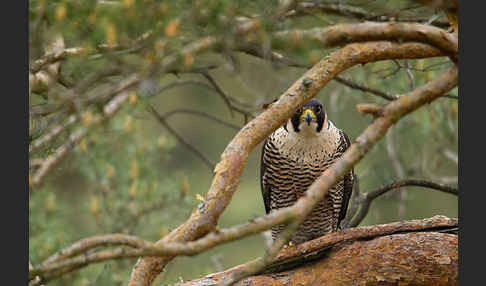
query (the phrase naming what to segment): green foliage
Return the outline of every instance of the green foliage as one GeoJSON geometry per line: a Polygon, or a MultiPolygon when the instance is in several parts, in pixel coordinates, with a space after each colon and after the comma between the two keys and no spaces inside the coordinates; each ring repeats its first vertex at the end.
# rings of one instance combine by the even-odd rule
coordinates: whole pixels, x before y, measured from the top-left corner
{"type": "MultiPolygon", "coordinates": [[[[273,100],[289,87],[306,70],[287,67],[231,50],[241,39],[234,33],[235,17],[262,15],[258,36],[263,48],[272,48],[299,62],[314,63],[331,52],[314,42],[296,41],[282,44],[272,39],[270,31],[300,28],[325,27],[337,23],[352,22],[348,18],[328,13],[317,13],[276,22],[271,18],[280,1],[231,1],[227,0],[191,1],[124,0],[120,1],[73,0],[65,1],[29,0],[29,44],[31,61],[42,56],[44,46],[58,33],[62,34],[67,48],[80,47],[85,49],[83,53],[69,56],[62,63],[62,73],[77,83],[87,84],[75,102],[82,108],[61,113],[60,117],[30,117],[33,141],[46,133],[44,125],[63,122],[66,116],[79,112],[80,120],[45,146],[30,154],[31,158],[46,158],[65,142],[73,131],[87,127],[93,118],[100,115],[106,101],[84,106],[83,101],[119,83],[130,73],[153,74],[154,86],[162,88],[173,82],[188,80],[206,82],[199,73],[156,74],[153,63],[162,63],[167,55],[179,52],[190,43],[207,35],[225,36],[222,44],[205,54],[182,59],[175,67],[181,69],[215,64],[217,68],[209,71],[224,92],[254,114],[259,114],[261,104],[273,100]],[[117,67],[117,72],[108,76],[95,77],[99,72],[117,67]],[[151,37],[138,43],[136,39],[150,31],[151,37]],[[117,46],[110,51],[105,44],[117,46]]],[[[225,102],[212,89],[199,85],[183,85],[152,95],[142,89],[130,90],[129,100],[119,112],[100,126],[94,127],[49,174],[43,187],[33,191],[29,201],[29,258],[34,265],[76,241],[94,235],[110,233],[128,233],[154,242],[187,219],[198,203],[196,194],[205,195],[211,183],[212,174],[204,164],[146,111],[146,105],[151,104],[161,113],[177,109],[191,109],[203,112],[240,126],[246,122],[244,116],[235,112],[231,115],[225,102]]],[[[443,155],[445,150],[457,151],[457,99],[442,98],[406,117],[392,128],[395,150],[408,178],[427,179],[438,182],[443,178],[457,178],[457,165],[443,155]]],[[[445,57],[408,61],[413,78],[404,69],[405,61],[385,61],[353,67],[340,75],[356,82],[394,95],[406,93],[434,78],[450,65],[445,57]]],[[[217,271],[216,263],[207,263],[219,255],[225,268],[244,262],[263,254],[263,239],[258,235],[211,249],[195,257],[178,259],[168,266],[167,273],[154,284],[171,283],[217,271]]],[[[408,188],[405,215],[398,212],[399,196],[387,196],[375,201],[363,225],[442,214],[457,217],[457,198],[435,192],[408,188]]],[[[359,103],[383,104],[388,102],[372,94],[349,88],[332,80],[317,96],[322,101],[331,120],[354,140],[372,120],[370,116],[357,113],[355,105],[359,103]]],[[[237,131],[193,114],[178,114],[166,120],[185,139],[215,163],[237,131]]],[[[258,147],[250,155],[234,198],[220,219],[220,227],[230,226],[264,214],[258,178],[260,151],[258,147]]],[[[48,285],[124,285],[136,259],[125,259],[93,265],[53,281],[48,285]]],[[[355,168],[363,193],[398,179],[383,139],[355,168]]],[[[413,16],[430,15],[421,10],[405,9],[408,1],[356,1],[343,3],[356,4],[374,13],[388,15],[395,8],[413,16]]],[[[66,103],[65,95],[72,95],[68,87],[59,85],[53,90],[31,95],[31,105],[66,103]]]]}
{"type": "MultiPolygon", "coordinates": [[[[35,192],[31,197],[29,203],[30,214],[29,221],[29,255],[32,262],[37,263],[77,240],[88,236],[107,233],[122,233],[133,234],[154,242],[184,220],[198,201],[188,193],[190,187],[184,174],[162,168],[171,159],[173,150],[177,145],[173,137],[163,134],[155,138],[143,136],[145,119],[140,120],[136,119],[142,105],[129,106],[115,118],[102,127],[101,131],[82,141],[68,160],[60,168],[58,172],[67,172],[67,178],[59,177],[51,184],[35,192]],[[82,186],[72,186],[72,180],[82,182],[82,186]]],[[[94,277],[108,264],[113,274],[104,278],[109,285],[127,276],[118,277],[129,268],[129,261],[118,261],[105,263],[87,272],[75,274],[80,280],[75,283],[87,282],[83,275],[94,277]]],[[[52,281],[53,285],[62,285],[68,277],[57,281],[52,281]]],[[[93,282],[92,277],[88,281],[93,282]]]]}

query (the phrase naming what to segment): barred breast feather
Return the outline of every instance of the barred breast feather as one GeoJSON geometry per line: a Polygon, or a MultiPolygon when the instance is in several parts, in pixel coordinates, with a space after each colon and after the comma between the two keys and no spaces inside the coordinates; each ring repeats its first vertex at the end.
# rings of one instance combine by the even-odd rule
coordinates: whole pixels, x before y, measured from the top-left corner
{"type": "MultiPolygon", "coordinates": [[[[331,121],[327,121],[326,130],[321,135],[310,138],[304,138],[286,130],[282,127],[278,129],[265,140],[263,147],[261,161],[261,187],[266,213],[284,207],[290,206],[303,195],[310,185],[333,163],[343,154],[350,144],[348,137],[343,131],[335,127],[331,121]]],[[[291,241],[298,244],[337,230],[340,223],[345,216],[349,199],[352,191],[353,171],[351,171],[333,186],[328,193],[316,206],[300,226],[291,241]]],[[[272,228],[272,237],[275,239],[285,226],[280,225],[272,228]]]]}

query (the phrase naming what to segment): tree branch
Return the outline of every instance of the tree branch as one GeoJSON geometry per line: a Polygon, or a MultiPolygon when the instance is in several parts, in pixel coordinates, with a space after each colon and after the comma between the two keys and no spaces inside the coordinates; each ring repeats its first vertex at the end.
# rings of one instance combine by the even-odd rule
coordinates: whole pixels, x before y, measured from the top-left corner
{"type": "MultiPolygon", "coordinates": [[[[434,285],[443,277],[426,275],[424,269],[432,268],[438,270],[441,264],[438,260],[433,262],[429,253],[448,253],[455,262],[444,276],[452,277],[457,276],[457,235],[437,233],[457,228],[458,220],[440,216],[435,216],[429,219],[404,221],[372,226],[358,227],[328,234],[316,239],[291,247],[282,250],[271,264],[254,276],[244,280],[238,285],[316,285],[351,285],[357,281],[376,284],[380,278],[374,275],[378,272],[382,278],[387,277],[387,282],[394,276],[395,282],[415,281],[414,285],[434,285]],[[341,256],[340,252],[343,248],[352,250],[341,256]],[[422,253],[420,262],[416,253],[422,253]],[[400,271],[402,264],[405,271],[400,271]],[[447,243],[441,245],[440,241],[447,243]],[[403,260],[402,256],[409,258],[403,260]]],[[[225,271],[206,275],[204,278],[196,279],[176,284],[178,286],[214,285],[223,285],[237,273],[246,268],[248,264],[260,260],[257,259],[248,263],[234,267],[225,271]]]]}
{"type": "Polygon", "coordinates": [[[361,195],[359,198],[360,209],[356,216],[349,218],[350,220],[348,227],[354,227],[358,225],[366,216],[373,201],[380,196],[392,190],[407,186],[414,186],[428,188],[455,195],[458,196],[458,189],[445,185],[423,180],[405,179],[406,180],[401,180],[391,183],[373,191],[371,191],[361,195]]]}
{"type": "MultiPolygon", "coordinates": [[[[205,200],[184,224],[183,224],[155,244],[160,245],[176,241],[189,241],[202,237],[214,229],[219,217],[231,199],[236,189],[245,162],[251,150],[268,135],[276,129],[302,105],[311,98],[336,75],[340,72],[356,64],[395,58],[414,58],[431,57],[441,55],[440,51],[427,45],[412,43],[400,44],[388,42],[373,42],[348,45],[324,58],[292,85],[278,100],[262,113],[243,127],[227,147],[221,156],[221,160],[214,169],[215,173],[212,184],[205,200]]],[[[133,270],[128,285],[149,285],[163,269],[167,262],[171,261],[172,255],[160,258],[143,258],[138,261],[133,270]]],[[[455,87],[455,81],[449,85],[445,89],[455,87]]],[[[352,152],[362,153],[361,149],[352,152]]],[[[434,89],[432,95],[436,94],[434,89]]],[[[405,102],[399,99],[400,103],[405,102]]]]}
{"type": "Polygon", "coordinates": [[[219,118],[211,114],[203,112],[198,110],[188,109],[174,109],[162,115],[161,116],[161,117],[166,118],[179,113],[183,113],[195,115],[202,117],[204,117],[212,120],[220,124],[233,129],[235,130],[239,130],[243,127],[242,126],[236,125],[229,122],[225,120],[219,118]]]}
{"type": "Polygon", "coordinates": [[[151,112],[158,121],[161,124],[175,137],[176,137],[178,141],[200,158],[204,163],[210,170],[211,172],[214,168],[214,163],[201,152],[191,144],[186,141],[181,135],[179,135],[177,131],[170,126],[165,119],[165,117],[160,115],[150,104],[148,107],[150,112],[151,112]]]}
{"type": "MultiPolygon", "coordinates": [[[[318,12],[323,12],[329,14],[333,14],[346,17],[349,17],[364,21],[389,22],[411,22],[426,23],[430,21],[428,18],[407,17],[396,15],[391,16],[384,14],[375,14],[359,7],[342,4],[325,3],[305,2],[299,2],[295,8],[285,14],[285,17],[296,17],[296,16],[312,14],[318,12]]],[[[433,20],[430,24],[438,27],[445,28],[449,27],[449,23],[447,21],[433,20]]]]}
{"type": "Polygon", "coordinates": [[[382,23],[366,22],[368,23],[350,24],[339,24],[324,28],[316,28],[305,30],[294,30],[275,32],[273,35],[275,40],[306,39],[317,41],[325,46],[340,46],[354,42],[382,41],[419,42],[433,46],[449,56],[455,62],[457,62],[458,46],[458,40],[456,36],[441,29],[427,25],[412,23],[382,23]]]}
{"type": "Polygon", "coordinates": [[[88,126],[82,127],[77,130],[70,135],[68,141],[57,148],[55,152],[44,159],[44,160],[38,171],[33,175],[31,187],[34,188],[40,186],[43,179],[50,169],[56,165],[75,145],[91,131],[93,126],[97,126],[114,115],[119,110],[121,106],[128,98],[128,93],[124,90],[131,88],[140,80],[138,75],[134,74],[117,85],[113,92],[117,94],[121,93],[116,96],[104,106],[102,114],[96,114],[88,126]]]}
{"type": "MultiPolygon", "coordinates": [[[[273,220],[260,218],[254,221],[227,229],[212,233],[196,241],[187,243],[172,243],[156,246],[152,243],[134,236],[119,234],[106,234],[83,239],[49,257],[41,264],[29,269],[29,279],[39,280],[39,283],[47,282],[55,278],[94,263],[98,263],[109,260],[143,256],[178,255],[195,255],[220,244],[238,239],[250,235],[255,234],[274,225],[284,222],[282,216],[268,215],[265,218],[272,217],[273,220]],[[88,252],[99,247],[109,247],[111,246],[127,246],[131,248],[116,248],[112,250],[103,250],[96,252],[88,252]]],[[[296,261],[302,261],[308,259],[311,255],[315,256],[322,251],[339,243],[359,239],[367,239],[379,236],[400,233],[418,231],[436,231],[457,228],[458,220],[440,216],[436,216],[428,219],[405,221],[387,224],[346,229],[341,232],[332,233],[297,246],[297,248],[288,248],[281,251],[271,265],[264,270],[267,272],[288,267],[290,261],[294,266],[296,261]]]]}

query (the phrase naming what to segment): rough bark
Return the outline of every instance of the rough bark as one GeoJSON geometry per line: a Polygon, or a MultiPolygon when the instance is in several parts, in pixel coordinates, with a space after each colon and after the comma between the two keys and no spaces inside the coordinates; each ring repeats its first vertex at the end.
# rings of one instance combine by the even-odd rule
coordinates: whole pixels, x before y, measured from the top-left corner
{"type": "MultiPolygon", "coordinates": [[[[387,235],[368,240],[346,242],[335,246],[327,251],[324,256],[313,262],[302,265],[296,268],[276,273],[270,273],[249,277],[237,283],[236,285],[330,285],[458,285],[458,236],[453,234],[434,232],[415,232],[409,233],[387,235]]],[[[216,285],[237,271],[245,267],[245,265],[240,265],[225,271],[208,275],[202,278],[176,284],[178,286],[216,285]]]]}

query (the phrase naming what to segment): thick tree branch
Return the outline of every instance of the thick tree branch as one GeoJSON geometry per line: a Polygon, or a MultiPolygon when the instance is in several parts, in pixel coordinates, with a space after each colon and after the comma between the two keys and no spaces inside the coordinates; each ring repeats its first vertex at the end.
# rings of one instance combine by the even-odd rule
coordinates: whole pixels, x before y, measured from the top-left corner
{"type": "MultiPolygon", "coordinates": [[[[99,263],[107,260],[127,258],[140,256],[181,255],[194,255],[202,252],[217,245],[257,233],[278,223],[286,222],[280,216],[268,215],[254,221],[217,232],[212,233],[196,241],[187,243],[172,243],[156,246],[152,243],[134,236],[119,234],[113,234],[101,235],[83,239],[49,257],[41,264],[31,268],[28,276],[39,282],[45,282],[93,263],[99,263]],[[91,252],[98,247],[127,246],[131,248],[116,248],[112,250],[103,250],[96,252],[91,252]],[[42,277],[39,281],[34,277],[42,277]],[[269,217],[273,218],[273,220],[264,219],[269,217]]],[[[326,249],[341,242],[392,234],[417,231],[436,231],[457,228],[458,224],[458,219],[450,219],[443,216],[437,216],[427,219],[406,221],[387,224],[354,228],[327,235],[300,245],[296,248],[290,248],[282,250],[265,272],[272,271],[279,269],[287,268],[289,264],[294,265],[297,261],[302,262],[312,256],[314,257],[326,249]]]]}
{"type": "MultiPolygon", "coordinates": [[[[295,60],[287,57],[281,53],[274,51],[270,51],[268,56],[266,56],[261,49],[253,45],[246,45],[244,44],[238,47],[238,51],[263,59],[268,59],[276,63],[291,67],[309,69],[313,66],[307,63],[302,63],[295,60]]],[[[383,91],[370,87],[364,85],[338,75],[332,79],[350,88],[362,91],[380,97],[389,101],[397,99],[399,97],[396,95],[387,93],[383,91]]],[[[458,97],[453,95],[446,94],[441,97],[444,98],[449,98],[458,100],[458,97]]],[[[423,69],[418,71],[425,71],[426,68],[423,69]]]]}
{"type": "MultiPolygon", "coordinates": [[[[412,43],[400,44],[388,42],[373,42],[367,43],[351,44],[329,55],[318,63],[298,80],[281,96],[279,100],[245,126],[240,131],[229,144],[221,156],[221,161],[216,165],[214,179],[204,203],[196,210],[186,222],[156,244],[161,245],[176,241],[188,241],[198,239],[213,230],[221,214],[230,201],[235,191],[246,160],[251,150],[268,135],[277,128],[299,108],[305,102],[312,97],[338,73],[356,64],[396,58],[418,58],[439,56],[442,52],[427,45],[412,43]]],[[[172,258],[171,256],[160,258],[143,258],[139,260],[134,268],[128,285],[149,285],[172,258]]],[[[353,151],[360,153],[361,149],[353,151]]]]}
{"type": "Polygon", "coordinates": [[[339,46],[354,42],[382,41],[386,40],[404,42],[419,42],[430,45],[440,50],[452,58],[454,62],[457,62],[458,48],[458,40],[457,36],[439,28],[421,24],[413,23],[382,23],[366,22],[368,23],[350,24],[342,24],[334,25],[324,28],[316,28],[305,30],[294,30],[277,32],[273,34],[275,40],[292,40],[292,41],[308,39],[317,41],[325,46],[339,46]]]}
{"type": "MultiPolygon", "coordinates": [[[[415,285],[419,286],[434,285],[448,286],[458,284],[458,236],[452,234],[432,232],[416,232],[378,237],[370,240],[361,240],[350,242],[345,242],[325,251],[325,256],[319,257],[308,263],[277,273],[266,273],[250,277],[236,284],[240,286],[266,285],[271,286],[299,285],[303,286],[320,285],[415,285]]],[[[202,278],[179,283],[173,286],[221,285],[236,272],[245,267],[243,264],[222,272],[210,274],[202,278]]]]}

